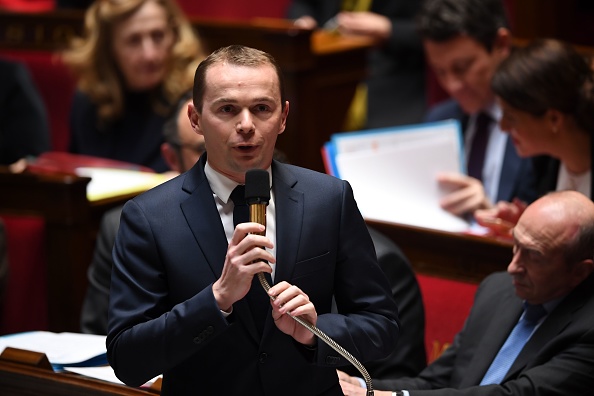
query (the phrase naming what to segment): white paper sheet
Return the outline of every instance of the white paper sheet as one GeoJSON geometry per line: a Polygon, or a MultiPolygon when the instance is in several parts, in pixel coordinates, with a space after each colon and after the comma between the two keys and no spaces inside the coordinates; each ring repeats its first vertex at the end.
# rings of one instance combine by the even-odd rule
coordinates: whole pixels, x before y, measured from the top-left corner
{"type": "Polygon", "coordinates": [[[92,201],[130,193],[143,192],[169,179],[171,176],[167,174],[162,174],[111,168],[89,167],[81,167],[76,169],[77,175],[89,177],[92,179],[87,186],[87,198],[92,201]]]}
{"type": "Polygon", "coordinates": [[[340,178],[348,181],[352,185],[357,203],[363,215],[366,219],[392,222],[454,232],[468,231],[469,226],[468,222],[441,209],[439,201],[447,192],[440,189],[435,177],[440,172],[460,172],[462,159],[459,127],[457,123],[447,122],[438,124],[433,129],[430,124],[421,127],[416,126],[407,130],[401,127],[393,133],[383,130],[379,133],[344,134],[333,138],[337,151],[335,162],[340,178]]]}
{"type": "Polygon", "coordinates": [[[97,357],[106,355],[106,346],[105,344],[106,336],[74,333],[57,333],[42,331],[35,331],[33,332],[21,333],[0,337],[0,353],[7,347],[11,347],[26,350],[45,353],[48,359],[52,365],[62,365],[75,364],[87,361],[97,357]]]}

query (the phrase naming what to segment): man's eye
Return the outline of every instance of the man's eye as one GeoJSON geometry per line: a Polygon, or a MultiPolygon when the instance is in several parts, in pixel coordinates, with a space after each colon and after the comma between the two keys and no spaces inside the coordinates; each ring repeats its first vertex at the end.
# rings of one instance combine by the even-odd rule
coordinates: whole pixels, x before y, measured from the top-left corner
{"type": "Polygon", "coordinates": [[[256,108],[256,110],[260,112],[264,112],[269,110],[269,107],[265,105],[258,105],[256,108]]]}
{"type": "Polygon", "coordinates": [[[221,107],[221,112],[227,113],[231,113],[233,111],[233,107],[231,106],[225,106],[221,107]]]}

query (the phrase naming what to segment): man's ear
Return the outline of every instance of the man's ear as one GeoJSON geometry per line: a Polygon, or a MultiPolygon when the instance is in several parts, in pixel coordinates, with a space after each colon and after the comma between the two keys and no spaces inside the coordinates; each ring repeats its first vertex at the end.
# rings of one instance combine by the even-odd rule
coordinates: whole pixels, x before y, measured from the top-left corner
{"type": "Polygon", "coordinates": [[[285,131],[286,127],[286,124],[289,112],[289,103],[290,102],[286,101],[282,113],[282,119],[279,133],[277,134],[281,134],[285,131]]]}
{"type": "Polygon", "coordinates": [[[202,135],[203,135],[200,124],[201,118],[193,103],[189,103],[187,112],[192,128],[197,134],[202,135]]]}
{"type": "Polygon", "coordinates": [[[559,111],[555,109],[548,109],[545,114],[545,118],[550,126],[550,130],[556,135],[559,131],[564,131],[564,125],[566,121],[566,115],[559,111]]]}
{"type": "Polygon", "coordinates": [[[171,170],[179,172],[180,166],[179,162],[180,160],[178,154],[172,146],[168,142],[163,142],[160,147],[161,154],[163,158],[171,170]]]}
{"type": "Polygon", "coordinates": [[[590,259],[585,259],[575,265],[575,268],[573,272],[574,276],[573,284],[574,282],[574,287],[581,283],[584,280],[590,276],[594,270],[594,260],[590,259]]]}
{"type": "Polygon", "coordinates": [[[498,29],[493,45],[492,51],[503,57],[507,57],[510,54],[512,45],[512,37],[511,32],[506,28],[502,27],[498,29]]]}

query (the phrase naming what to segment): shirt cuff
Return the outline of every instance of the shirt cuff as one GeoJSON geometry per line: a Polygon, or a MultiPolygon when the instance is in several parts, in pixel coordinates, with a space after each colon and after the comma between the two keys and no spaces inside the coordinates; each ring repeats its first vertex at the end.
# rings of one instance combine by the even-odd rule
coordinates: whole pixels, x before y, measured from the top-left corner
{"type": "Polygon", "coordinates": [[[232,314],[233,312],[233,306],[231,306],[231,308],[229,312],[226,312],[220,309],[220,311],[224,318],[226,318],[232,314]]]}
{"type": "Polygon", "coordinates": [[[364,379],[359,377],[353,377],[359,381],[361,387],[365,389],[367,389],[367,385],[364,379]]]}

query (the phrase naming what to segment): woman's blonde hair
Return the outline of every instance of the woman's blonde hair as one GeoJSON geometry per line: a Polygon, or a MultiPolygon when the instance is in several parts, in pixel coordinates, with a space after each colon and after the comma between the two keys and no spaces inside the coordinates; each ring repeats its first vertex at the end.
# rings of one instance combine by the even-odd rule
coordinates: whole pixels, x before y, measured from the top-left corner
{"type": "Polygon", "coordinates": [[[173,0],[96,0],[88,9],[85,16],[84,36],[73,39],[70,48],[61,55],[64,63],[70,67],[78,80],[77,86],[80,91],[88,95],[98,107],[98,114],[100,121],[108,121],[119,118],[124,112],[124,84],[112,53],[112,32],[115,24],[129,17],[146,3],[152,1],[160,5],[165,9],[170,26],[173,30],[175,39],[171,52],[168,71],[161,86],[160,96],[154,98],[153,105],[155,111],[162,113],[169,111],[169,107],[176,103],[178,98],[192,86],[194,73],[198,64],[204,58],[198,38],[189,22],[173,0]]]}

